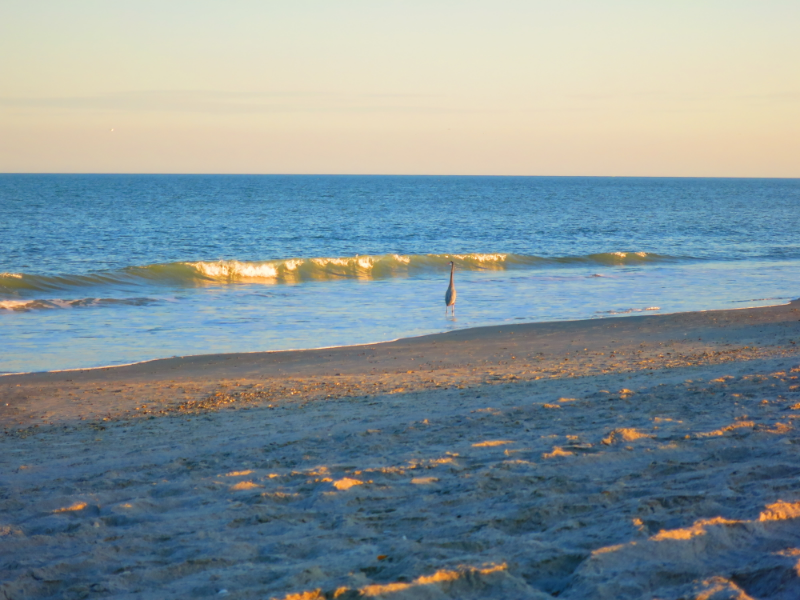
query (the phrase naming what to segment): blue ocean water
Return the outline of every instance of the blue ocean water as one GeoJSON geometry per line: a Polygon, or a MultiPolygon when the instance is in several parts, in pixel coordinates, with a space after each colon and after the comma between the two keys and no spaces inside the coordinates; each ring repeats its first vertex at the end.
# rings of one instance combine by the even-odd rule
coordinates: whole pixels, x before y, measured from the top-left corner
{"type": "Polygon", "coordinates": [[[38,371],[120,364],[175,355],[320,347],[380,341],[478,325],[591,318],[778,304],[800,296],[800,180],[535,177],[89,175],[0,175],[0,372],[38,371]],[[451,259],[455,262],[458,299],[455,318],[444,316],[444,297],[451,259]]]}

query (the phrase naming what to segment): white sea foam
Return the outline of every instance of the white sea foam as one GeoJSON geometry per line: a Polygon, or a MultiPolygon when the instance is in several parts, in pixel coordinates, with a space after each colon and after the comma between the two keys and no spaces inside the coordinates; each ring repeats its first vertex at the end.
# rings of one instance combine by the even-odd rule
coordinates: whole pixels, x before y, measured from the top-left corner
{"type": "Polygon", "coordinates": [[[639,251],[635,252],[625,252],[618,251],[609,254],[621,258],[626,258],[630,255],[634,255],[643,258],[649,255],[648,253],[639,251]]]}
{"type": "Polygon", "coordinates": [[[656,306],[651,307],[641,308],[633,308],[616,310],[600,311],[596,311],[595,314],[608,314],[612,315],[627,314],[650,311],[657,311],[662,309],[656,306]]]}
{"type": "Polygon", "coordinates": [[[759,302],[778,300],[791,300],[794,298],[788,297],[769,297],[765,298],[759,298],[743,300],[734,300],[730,302],[736,303],[759,302]]]}
{"type": "Polygon", "coordinates": [[[6,300],[4,301],[0,301],[0,309],[11,310],[22,310],[34,303],[31,301],[22,301],[6,300]]]}
{"type": "Polygon", "coordinates": [[[284,267],[289,271],[293,271],[303,265],[305,261],[301,259],[291,259],[284,261],[284,267]]]}
{"type": "Polygon", "coordinates": [[[87,297],[89,298],[69,299],[61,299],[57,298],[28,300],[24,301],[12,300],[6,300],[0,301],[0,309],[15,311],[23,311],[57,309],[65,309],[89,307],[118,306],[143,306],[158,303],[156,299],[144,297],[122,298],[103,298],[87,297]]]}
{"type": "Polygon", "coordinates": [[[216,277],[227,276],[230,272],[229,267],[223,263],[209,263],[202,262],[198,263],[189,263],[192,266],[203,274],[209,277],[216,277]]]}
{"type": "Polygon", "coordinates": [[[277,276],[277,270],[275,266],[271,264],[249,264],[237,263],[235,271],[236,275],[253,278],[273,278],[277,276]]]}
{"type": "Polygon", "coordinates": [[[482,263],[485,262],[502,262],[506,260],[508,256],[507,254],[497,253],[486,254],[478,253],[473,253],[471,254],[456,254],[451,256],[457,259],[467,261],[473,261],[482,263]]]}
{"type": "Polygon", "coordinates": [[[236,277],[257,278],[274,278],[278,275],[277,270],[273,264],[267,263],[245,263],[237,261],[220,261],[216,262],[206,262],[186,263],[196,269],[205,276],[213,278],[232,278],[236,277]]]}
{"type": "Polygon", "coordinates": [[[80,301],[70,301],[58,299],[51,299],[46,301],[54,307],[66,309],[67,308],[71,308],[80,301]]]}
{"type": "Polygon", "coordinates": [[[349,258],[314,258],[310,260],[313,263],[324,267],[329,265],[344,266],[348,266],[349,258]]]}

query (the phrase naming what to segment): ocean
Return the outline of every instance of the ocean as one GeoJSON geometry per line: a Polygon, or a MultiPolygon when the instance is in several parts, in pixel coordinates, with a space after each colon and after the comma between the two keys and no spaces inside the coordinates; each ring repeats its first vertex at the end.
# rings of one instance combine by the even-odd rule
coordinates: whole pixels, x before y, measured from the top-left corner
{"type": "Polygon", "coordinates": [[[144,175],[0,175],[0,374],[116,365],[170,356],[312,348],[368,343],[477,326],[774,305],[800,297],[800,180],[554,177],[144,175]],[[458,296],[454,317],[445,315],[444,297],[452,259],[458,296]]]}

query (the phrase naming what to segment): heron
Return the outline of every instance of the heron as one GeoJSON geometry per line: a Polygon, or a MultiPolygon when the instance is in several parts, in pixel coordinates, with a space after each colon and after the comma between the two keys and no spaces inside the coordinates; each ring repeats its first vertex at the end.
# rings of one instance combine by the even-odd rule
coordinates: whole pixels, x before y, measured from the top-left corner
{"type": "Polygon", "coordinates": [[[452,313],[454,317],[455,312],[456,294],[456,290],[454,284],[454,274],[455,266],[453,260],[448,263],[451,265],[450,280],[449,286],[445,294],[445,305],[446,303],[445,313],[447,316],[447,309],[452,306],[452,313]]]}

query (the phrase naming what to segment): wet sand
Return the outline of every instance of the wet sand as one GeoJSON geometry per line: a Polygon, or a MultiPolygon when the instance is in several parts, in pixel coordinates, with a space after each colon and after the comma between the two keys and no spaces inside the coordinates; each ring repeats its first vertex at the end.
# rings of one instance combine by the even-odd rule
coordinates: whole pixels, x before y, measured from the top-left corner
{"type": "Polygon", "coordinates": [[[8,598],[179,597],[284,598],[800,598],[800,440],[794,424],[800,413],[800,302],[778,307],[480,328],[380,344],[323,350],[186,357],[104,369],[0,377],[0,474],[0,591],[8,598]]]}

